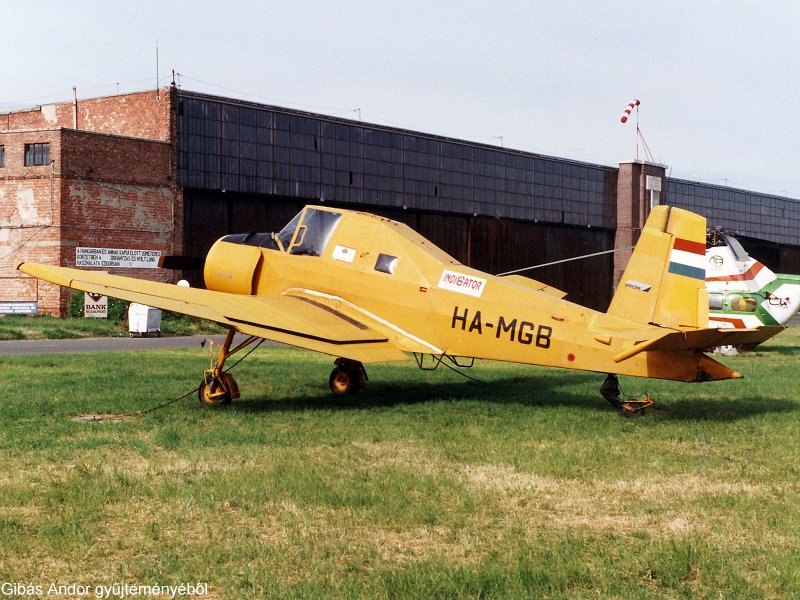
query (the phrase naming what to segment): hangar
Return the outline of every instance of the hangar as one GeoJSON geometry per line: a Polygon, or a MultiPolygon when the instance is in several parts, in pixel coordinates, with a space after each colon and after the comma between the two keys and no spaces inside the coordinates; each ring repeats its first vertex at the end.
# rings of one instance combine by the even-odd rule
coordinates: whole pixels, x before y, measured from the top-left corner
{"type": "MultiPolygon", "coordinates": [[[[306,203],[365,209],[405,222],[465,264],[496,273],[633,244],[651,205],[665,202],[704,214],[711,224],[737,232],[747,249],[777,272],[800,272],[800,200],[667,177],[664,165],[635,160],[612,167],[520,151],[429,134],[183,90],[174,85],[156,90],[45,105],[0,114],[0,307],[35,303],[40,313],[64,314],[70,291],[28,278],[12,269],[18,260],[98,268],[114,273],[169,282],[184,276],[195,285],[203,284],[200,272],[176,273],[155,268],[157,255],[181,254],[203,256],[214,240],[230,232],[277,231],[306,203]]],[[[539,269],[534,276],[570,293],[568,299],[604,311],[628,256],[621,252],[539,269]]]]}

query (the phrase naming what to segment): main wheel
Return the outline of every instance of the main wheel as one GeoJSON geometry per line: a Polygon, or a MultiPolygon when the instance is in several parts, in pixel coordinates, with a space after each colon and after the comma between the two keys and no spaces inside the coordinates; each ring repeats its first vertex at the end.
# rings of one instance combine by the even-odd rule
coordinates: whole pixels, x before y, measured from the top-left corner
{"type": "Polygon", "coordinates": [[[206,374],[198,389],[198,398],[201,403],[206,406],[218,406],[229,405],[232,399],[231,390],[221,381],[210,374],[206,374]]]}
{"type": "Polygon", "coordinates": [[[350,360],[346,358],[337,358],[333,363],[337,366],[331,373],[328,383],[335,394],[342,394],[346,393],[354,394],[367,386],[367,373],[364,369],[364,365],[355,360],[350,360]]]}
{"type": "Polygon", "coordinates": [[[331,373],[329,380],[329,384],[330,388],[334,393],[341,394],[354,391],[353,383],[350,375],[347,371],[336,367],[331,373]]]}
{"type": "Polygon", "coordinates": [[[368,379],[364,368],[361,362],[340,358],[335,360],[336,367],[331,373],[329,380],[330,389],[335,393],[339,394],[348,393],[356,393],[365,387],[368,379]]]}

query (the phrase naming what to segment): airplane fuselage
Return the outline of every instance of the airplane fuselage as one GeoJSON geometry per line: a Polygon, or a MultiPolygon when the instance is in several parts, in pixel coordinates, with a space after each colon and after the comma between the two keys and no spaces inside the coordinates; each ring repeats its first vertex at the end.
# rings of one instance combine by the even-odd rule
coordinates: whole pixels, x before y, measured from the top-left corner
{"type": "Polygon", "coordinates": [[[464,266],[405,225],[371,214],[309,207],[305,209],[339,215],[321,232],[314,232],[312,224],[303,231],[301,223],[313,221],[306,216],[294,230],[279,234],[286,243],[262,237],[263,245],[253,246],[239,236],[218,241],[207,257],[205,276],[208,289],[269,296],[295,294],[338,310],[343,303],[392,324],[399,337],[420,342],[412,351],[589,370],[693,381],[701,379],[696,352],[685,352],[686,361],[676,361],[674,353],[648,352],[617,363],[613,357],[648,336],[643,332],[651,327],[595,311],[561,299],[564,294],[532,279],[517,276],[498,277],[464,266]]]}

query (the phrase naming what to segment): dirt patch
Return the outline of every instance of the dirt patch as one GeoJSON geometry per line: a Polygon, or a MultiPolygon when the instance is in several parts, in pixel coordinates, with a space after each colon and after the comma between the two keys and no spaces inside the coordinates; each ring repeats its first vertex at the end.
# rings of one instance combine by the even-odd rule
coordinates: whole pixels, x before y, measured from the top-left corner
{"type": "Polygon", "coordinates": [[[82,415],[78,415],[69,417],[72,421],[84,423],[106,423],[128,421],[134,420],[137,415],[127,414],[86,414],[82,415]]]}

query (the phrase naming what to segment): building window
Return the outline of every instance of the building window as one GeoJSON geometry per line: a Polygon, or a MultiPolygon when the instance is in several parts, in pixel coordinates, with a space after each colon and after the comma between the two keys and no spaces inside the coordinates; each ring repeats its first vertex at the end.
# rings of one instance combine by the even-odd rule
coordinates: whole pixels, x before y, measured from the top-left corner
{"type": "Polygon", "coordinates": [[[0,145],[0,167],[4,167],[4,146],[2,145],[0,145]]]}
{"type": "Polygon", "coordinates": [[[752,296],[747,296],[736,294],[732,294],[728,296],[730,309],[736,312],[755,312],[757,308],[757,300],[752,296]]]}
{"type": "Polygon", "coordinates": [[[723,308],[724,294],[720,293],[708,293],[709,303],[709,310],[722,310],[723,308]]]}
{"type": "Polygon", "coordinates": [[[50,164],[50,143],[34,143],[32,144],[25,144],[25,166],[46,165],[50,164]]]}

